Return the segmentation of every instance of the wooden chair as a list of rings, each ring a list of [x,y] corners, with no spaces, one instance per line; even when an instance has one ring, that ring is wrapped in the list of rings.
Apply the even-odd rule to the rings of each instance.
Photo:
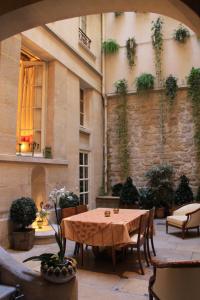
[[[155,207],[154,207],[150,210],[149,211],[147,226],[146,240],[147,248],[147,252],[149,260],[151,261],[150,247],[149,243],[151,240],[151,245],[154,256],[156,256],[156,252],[155,250],[153,238],[154,232],[154,219],[155,211]]]
[[[83,213],[88,211],[88,209],[87,205],[80,205],[76,207],[76,214],[78,214]]]
[[[148,267],[149,265],[148,259],[147,257],[146,242],[147,236],[146,238],[147,228],[148,215],[146,214],[145,214],[140,217],[140,219],[138,233],[133,234],[131,237],[131,242],[132,243],[128,244],[128,248],[135,249],[133,248],[137,249],[137,255],[140,267],[141,273],[143,275],[144,275],[144,271],[141,259],[141,246],[143,246],[145,259]]]
[[[69,207],[67,208],[62,208],[61,211],[61,217],[62,219],[65,218],[75,215],[76,215],[76,207]]]
[[[200,300],[200,286],[199,282],[200,274],[200,261],[187,261],[167,262],[163,262],[153,259],[152,258],[152,263],[154,270],[154,272],[149,281],[149,300],[154,300],[152,299],[161,300]]]
[[[182,230],[182,237],[184,240],[185,236],[185,232],[189,230],[190,229],[197,229],[198,236],[200,233],[200,229],[199,231],[200,223],[200,203],[192,203],[187,205],[186,205],[174,211],[172,216],[168,216],[166,222],[166,233],[168,233],[168,226],[179,228]]]

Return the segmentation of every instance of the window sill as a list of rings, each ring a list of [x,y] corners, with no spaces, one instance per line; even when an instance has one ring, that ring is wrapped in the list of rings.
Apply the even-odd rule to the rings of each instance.
[[[0,162],[8,162],[13,163],[11,162],[18,163],[23,163],[40,164],[58,165],[68,166],[68,161],[63,159],[50,159],[41,157],[37,157],[18,155],[12,155],[0,154]]]
[[[89,135],[91,134],[91,131],[88,129],[84,127],[80,126],[79,131],[81,133]]]

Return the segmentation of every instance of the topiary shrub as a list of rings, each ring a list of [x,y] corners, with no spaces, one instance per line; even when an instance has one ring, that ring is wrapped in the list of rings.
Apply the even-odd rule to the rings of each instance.
[[[180,175],[180,182],[177,189],[175,193],[175,204],[177,205],[181,205],[192,202],[194,198],[192,190],[189,185],[189,180],[186,175],[182,175],[181,177]]]
[[[113,39],[109,39],[107,40],[102,43],[102,51],[106,54],[113,54],[117,52],[118,52],[119,48],[119,44],[114,40]]]
[[[63,192],[59,198],[59,204],[60,208],[65,208],[78,206],[80,201],[79,202],[79,197],[75,194],[73,192],[65,191],[67,192]]]
[[[154,88],[154,76],[152,74],[144,73],[143,74],[136,78],[136,88],[138,93],[148,91]]]
[[[17,225],[23,231],[25,231],[25,228],[30,225],[35,221],[36,217],[37,209],[33,199],[32,199],[28,197],[23,197],[13,201],[13,202],[10,209],[10,218],[13,223]]]
[[[132,179],[131,177],[127,177],[126,181],[123,186],[120,195],[120,204],[125,205],[130,205],[134,204],[139,201],[139,193],[137,189],[133,183]]]
[[[112,196],[114,196],[119,197],[122,189],[123,188],[123,184],[121,183],[119,183],[112,186]]]

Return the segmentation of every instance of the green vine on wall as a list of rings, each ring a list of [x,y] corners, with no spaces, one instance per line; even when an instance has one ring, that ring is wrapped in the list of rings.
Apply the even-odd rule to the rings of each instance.
[[[154,51],[155,68],[158,85],[161,89],[160,94],[160,123],[161,143],[161,155],[163,155],[163,149],[165,141],[164,130],[164,100],[163,85],[162,66],[162,62],[163,42],[163,35],[162,31],[163,27],[163,21],[159,16],[156,21],[152,21],[152,29],[151,27],[152,33],[151,37],[152,39],[152,44]],[[162,161],[162,156],[161,159]]]
[[[116,93],[119,95],[119,103],[117,107],[117,111],[118,121],[117,125],[118,147],[118,151],[120,168],[120,172],[123,180],[127,177],[129,176],[129,160],[128,139],[128,129],[127,108],[127,93],[128,85],[127,80],[123,79],[115,82]]]
[[[199,160],[200,158],[200,68],[194,68],[195,67],[192,68],[187,80],[188,88],[188,94],[192,102],[193,115],[195,128],[195,134],[194,138],[197,150],[197,156]]]
[[[134,37],[130,38],[126,41],[126,43],[127,57],[129,64],[129,65],[131,68],[135,65],[135,61],[136,51],[137,45],[136,41]]]
[[[173,104],[177,94],[178,88],[177,82],[177,78],[172,75],[170,75],[166,78],[165,83],[165,94],[171,106]]]

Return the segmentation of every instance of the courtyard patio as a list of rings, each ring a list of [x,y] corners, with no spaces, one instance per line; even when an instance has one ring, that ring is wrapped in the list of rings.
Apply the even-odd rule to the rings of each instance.
[[[148,285],[149,279],[152,274],[152,267],[147,268],[145,265],[145,275],[143,276],[139,274],[139,270],[135,255],[130,253],[123,259],[117,261],[116,271],[113,270],[111,257],[105,257],[94,259],[94,257],[90,247],[89,247],[84,256],[84,266],[81,268],[79,263],[78,268],[78,279],[79,299],[82,300],[88,299],[89,300],[101,300],[105,298],[111,300],[141,300],[148,299]],[[190,230],[187,234],[186,239],[182,240],[180,230],[171,227],[168,234],[165,233],[165,219],[155,219],[155,233],[154,241],[158,259],[170,261],[200,260],[200,240],[196,233],[196,230]],[[57,246],[56,242],[51,244],[41,245],[35,245],[32,250],[24,252],[9,250],[13,257],[20,262],[29,257],[34,255],[38,255],[44,252],[57,252]],[[31,261],[26,263],[28,267],[39,272],[40,266],[40,262],[35,262]],[[67,241],[67,256],[73,256],[74,246],[74,242]]]

